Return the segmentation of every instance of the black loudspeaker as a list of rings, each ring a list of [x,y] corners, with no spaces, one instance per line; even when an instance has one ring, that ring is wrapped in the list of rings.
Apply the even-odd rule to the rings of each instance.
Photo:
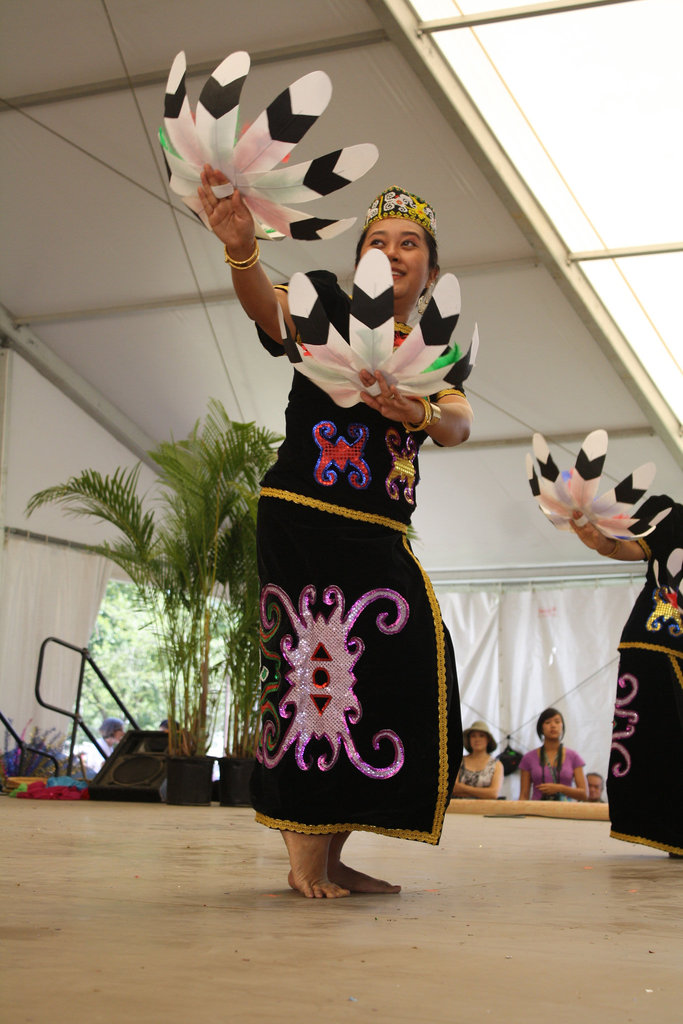
[[[88,783],[90,799],[150,802],[161,802],[160,788],[166,779],[166,766],[168,751],[168,733],[161,731],[130,730],[124,735],[93,780]]]

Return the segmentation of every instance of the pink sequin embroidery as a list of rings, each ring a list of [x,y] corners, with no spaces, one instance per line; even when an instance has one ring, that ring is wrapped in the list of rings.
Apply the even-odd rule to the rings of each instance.
[[[287,593],[274,583],[263,588],[261,596],[261,619],[265,631],[272,629],[277,611],[269,604],[269,598],[276,598],[288,616],[296,636],[288,634],[281,640],[281,650],[290,669],[284,676],[290,687],[279,703],[278,710],[281,719],[291,719],[278,749],[275,722],[265,722],[257,756],[268,767],[275,767],[294,743],[297,766],[307,772],[314,762],[306,759],[306,748],[311,739],[326,739],[330,746],[330,754],[318,756],[317,766],[320,771],[329,771],[337,762],[342,744],[350,761],[362,774],[375,779],[389,779],[399,772],[404,762],[404,746],[398,735],[390,729],[381,729],[372,738],[373,749],[378,751],[384,740],[388,741],[393,749],[392,761],[384,767],[375,767],[364,760],[357,749],[350,728],[362,719],[362,707],[354,691],[356,680],[353,670],[364,649],[363,641],[358,637],[349,637],[349,632],[363,611],[375,601],[384,598],[392,602],[397,613],[393,621],[389,621],[390,612],[381,612],[376,619],[377,630],[386,635],[396,635],[404,628],[409,616],[409,605],[401,595],[389,588],[375,589],[365,593],[353,604],[346,617],[344,597],[339,587],[331,586],[324,590],[321,601],[332,610],[326,620],[322,612],[314,615],[311,607],[316,602],[316,588],[309,584],[300,593],[298,613]]]
[[[617,697],[615,704],[615,730],[613,734],[612,750],[623,758],[623,762],[615,761],[611,769],[613,776],[619,778],[628,774],[631,768],[631,757],[626,747],[619,741],[629,738],[634,735],[639,719],[638,713],[627,708],[637,695],[639,686],[638,680],[628,673],[618,679],[618,687],[623,690],[630,686],[630,690],[623,696]],[[626,719],[625,725],[620,731],[616,731],[617,719]]]

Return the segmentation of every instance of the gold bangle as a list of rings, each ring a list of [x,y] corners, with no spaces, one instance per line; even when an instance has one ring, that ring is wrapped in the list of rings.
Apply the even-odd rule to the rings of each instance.
[[[230,255],[227,249],[227,245],[224,246],[225,256],[225,262],[235,266],[241,266],[250,262],[254,257],[259,255],[258,239],[254,239],[254,249],[248,258],[244,260],[236,260],[232,257]]]
[[[422,397],[412,396],[422,403],[423,407],[423,416],[419,423],[415,424],[404,421],[402,425],[407,432],[417,432],[422,430],[432,421],[432,409],[431,404],[426,398]]]
[[[423,397],[417,399],[423,403],[424,413],[422,420],[417,425],[404,421],[402,425],[407,432],[418,432],[424,430],[427,426],[434,425],[440,421],[441,417],[441,408],[436,404],[431,402],[427,399]]]
[[[251,268],[259,261],[260,255],[260,251],[257,238],[254,241],[254,249],[250,256],[245,260],[236,260],[231,257],[226,246],[224,246],[225,258],[225,262],[231,266],[234,270],[246,270]]]
[[[613,538],[614,542],[613,548],[608,552],[604,554],[604,557],[612,558],[615,554],[620,545],[620,540],[617,538]]]

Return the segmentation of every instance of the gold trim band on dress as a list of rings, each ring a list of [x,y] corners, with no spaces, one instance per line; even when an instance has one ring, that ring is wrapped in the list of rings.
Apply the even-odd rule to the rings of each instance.
[[[641,844],[667,852],[683,856],[683,848],[640,837],[633,836],[615,831],[610,829],[610,837],[636,844]]]
[[[335,834],[343,832],[362,831],[371,832],[391,837],[424,842],[436,846],[440,837],[424,831],[395,829],[358,823],[343,823],[316,825],[311,825],[292,821],[285,819],[278,819],[256,812],[255,822],[280,831],[291,831],[306,834]]]
[[[432,831],[437,836],[436,843],[441,834],[449,796],[448,787],[449,766],[448,761],[448,718],[444,628],[440,608],[431,581],[410,546],[405,536],[403,542],[405,549],[414,561],[422,577],[433,618],[435,634],[437,667],[437,686],[439,733],[439,754],[438,789]]]
[[[403,534],[407,534],[407,525],[393,519],[376,514],[363,512],[308,497],[297,493],[269,487],[263,487],[260,492],[261,496],[274,498],[287,501],[332,514],[338,515],[351,519],[388,527]]]
[[[618,646],[618,650],[631,649],[640,649],[664,654],[668,656],[672,659],[672,663],[676,668],[678,665],[678,659],[683,659],[683,651],[679,652],[671,649],[662,645],[651,644],[644,642],[632,641],[634,642],[621,642]]]
[[[452,387],[448,387],[438,391],[433,397],[432,395],[434,401],[438,401],[444,397],[454,396],[464,398],[466,397],[464,391],[458,388]]]

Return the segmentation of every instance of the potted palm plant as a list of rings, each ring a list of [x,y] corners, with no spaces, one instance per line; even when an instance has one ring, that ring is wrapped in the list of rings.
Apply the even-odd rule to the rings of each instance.
[[[249,781],[253,767],[260,725],[260,702],[259,649],[260,633],[259,610],[259,582],[255,559],[244,559],[240,580],[230,587],[232,598],[228,612],[228,627],[224,639],[224,647],[227,685],[226,700],[226,739],[225,756],[219,760],[220,776],[220,803],[224,806],[246,805],[250,804]],[[249,545],[245,545],[245,552],[249,551]]]
[[[258,609],[258,584],[256,572],[255,521],[259,482],[273,458],[278,436],[251,423],[233,422],[218,401],[211,400],[206,418],[185,440],[164,442],[150,453],[158,468],[157,489],[151,497],[138,494],[139,465],[129,470],[118,468],[111,477],[89,470],[34,495],[27,506],[28,515],[45,504],[57,502],[70,514],[93,516],[116,526],[121,537],[90,548],[110,559],[127,573],[134,584],[139,602],[149,615],[165,674],[169,725],[168,802],[210,802],[211,761],[207,756],[226,672],[232,681],[241,677],[237,672],[242,642],[254,643],[254,608]],[[201,798],[176,799],[174,781],[180,770],[199,772],[202,762],[207,782]],[[248,686],[258,686],[258,662],[255,681]]]

